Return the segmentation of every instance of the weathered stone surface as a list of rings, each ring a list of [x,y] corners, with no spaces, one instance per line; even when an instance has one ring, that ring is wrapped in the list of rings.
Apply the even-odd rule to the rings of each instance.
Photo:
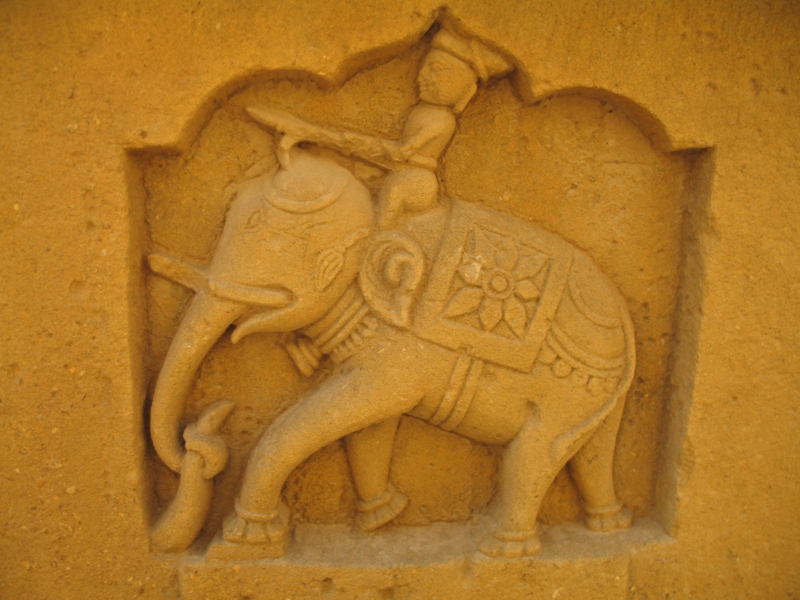
[[[4,78],[0,210],[4,284],[0,287],[0,452],[3,478],[0,595],[17,598],[140,597],[473,597],[785,597],[800,593],[798,495],[797,307],[798,151],[798,12],[793,3],[733,5],[712,1],[655,8],[633,3],[579,4],[450,3],[444,13],[436,3],[295,3],[256,7],[202,2],[86,4],[8,2],[1,9],[0,75]],[[531,559],[491,559],[477,552],[470,533],[497,492],[499,450],[403,416],[394,444],[390,481],[411,500],[393,524],[369,535],[348,533],[360,503],[343,443],[328,445],[291,473],[283,492],[294,531],[284,557],[260,562],[210,561],[202,556],[234,505],[250,450],[270,424],[300,395],[319,386],[329,371],[307,378],[300,374],[275,335],[258,333],[235,344],[225,337],[210,351],[188,396],[184,426],[221,398],[237,406],[221,429],[230,452],[195,547],[176,558],[161,555],[150,525],[174,497],[177,480],[156,455],[148,429],[153,386],[192,293],[151,273],[145,257],[156,250],[202,265],[213,255],[232,196],[229,185],[263,174],[272,159],[272,135],[243,112],[255,101],[325,126],[400,140],[405,119],[418,99],[415,78],[432,39],[424,35],[437,18],[451,22],[513,63],[510,77],[501,67],[467,104],[437,172],[445,196],[509,214],[561,236],[590,256],[624,296],[636,333],[637,370],[626,401],[615,456],[614,488],[636,518],[630,531],[594,535],[575,523],[587,516],[569,471],[560,471],[541,505],[542,551]],[[382,179],[362,164],[351,169],[376,198]],[[554,357],[546,369],[564,370]]]

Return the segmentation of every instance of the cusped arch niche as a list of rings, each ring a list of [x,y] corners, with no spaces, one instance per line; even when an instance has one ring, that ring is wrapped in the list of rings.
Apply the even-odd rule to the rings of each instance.
[[[458,120],[457,131],[439,166],[438,176],[447,197],[480,204],[531,222],[559,235],[587,253],[620,289],[628,304],[636,331],[637,368],[623,415],[615,461],[615,482],[620,499],[639,517],[653,513],[676,333],[679,296],[687,246],[686,206],[692,195],[697,152],[668,152],[659,123],[630,101],[599,90],[572,89],[524,103],[508,78],[483,85]],[[153,149],[135,154],[143,175],[148,233],[145,252],[162,251],[200,263],[207,262],[214,250],[237,185],[274,167],[275,138],[245,113],[245,107],[257,102],[288,110],[299,117],[335,129],[348,129],[388,138],[399,138],[406,115],[417,101],[416,76],[430,44],[431,32],[402,52],[358,72],[336,87],[323,87],[304,74],[267,74],[228,85],[229,92],[211,102],[195,140],[180,152]],[[325,364],[312,378],[300,375],[274,334],[254,334],[233,345],[224,335],[204,360],[186,405],[185,423],[194,421],[203,409],[219,399],[233,400],[236,408],[221,429],[231,451],[227,468],[217,478],[213,503],[198,543],[201,548],[220,530],[223,517],[231,512],[248,456],[263,431],[285,408],[327,376],[331,366]],[[438,429],[412,417],[401,418],[390,479],[410,498],[410,505],[395,521],[401,525],[425,525],[435,521],[464,521],[486,509],[497,488],[498,451]],[[292,473],[283,491],[294,523],[351,524],[357,500],[341,440],[314,454]],[[149,272],[145,286],[149,316],[147,366],[151,388],[193,292]],[[577,490],[566,467],[559,473],[546,498],[539,518],[548,525],[579,520],[583,516]],[[153,487],[152,512],[160,513],[176,493],[177,477],[162,464],[151,448],[147,463]],[[375,194],[386,174],[366,163],[336,156]]]

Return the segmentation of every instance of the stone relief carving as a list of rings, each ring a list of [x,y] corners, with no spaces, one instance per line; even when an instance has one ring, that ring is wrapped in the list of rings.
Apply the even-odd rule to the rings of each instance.
[[[484,81],[510,74],[514,65],[484,44],[443,26],[434,36],[418,77],[419,102],[409,112],[399,141],[319,126],[265,105],[249,105],[248,115],[277,136],[277,167],[240,185],[210,263],[201,266],[159,251],[147,257],[151,270],[196,292],[170,347],[156,383],[150,417],[150,435],[159,458],[181,477],[176,497],[152,528],[152,540],[157,551],[180,552],[190,545],[203,526],[213,490],[213,478],[224,469],[229,451],[218,429],[234,407],[225,400],[209,406],[196,421],[180,432],[184,405],[201,361],[232,323],[232,342],[259,332],[282,333],[281,343],[301,374],[311,377],[326,359],[335,364],[329,377],[291,406],[267,427],[251,454],[232,513],[210,551],[221,557],[282,557],[290,541],[289,510],[280,497],[285,480],[302,461],[324,446],[343,437],[358,498],[357,527],[366,532],[390,522],[406,508],[409,500],[388,481],[394,441],[401,415],[410,415],[470,439],[504,447],[498,494],[476,533],[477,548],[487,556],[526,557],[539,551],[537,517],[545,492],[567,462],[584,501],[587,527],[598,532],[630,526],[631,514],[617,499],[612,474],[617,431],[635,366],[634,330],[623,297],[587,256],[557,236],[524,221],[478,205],[444,197],[435,171],[456,130],[458,117]],[[387,172],[375,198],[356,176],[329,156],[330,151],[357,158]]]

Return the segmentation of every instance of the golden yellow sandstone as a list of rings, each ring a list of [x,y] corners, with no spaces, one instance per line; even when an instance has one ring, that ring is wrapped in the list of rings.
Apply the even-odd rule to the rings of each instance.
[[[798,10],[793,3],[62,3],[58,6],[8,1],[1,9],[3,94],[1,228],[4,284],[0,286],[0,420],[3,491],[0,595],[11,598],[136,597],[785,598],[799,592],[797,336]],[[480,407],[481,393],[508,401],[525,350],[511,353],[498,339],[531,341],[538,311],[553,286],[522,272],[518,255],[559,264],[556,246],[587,265],[581,273],[602,273],[583,307],[604,306],[596,321],[625,320],[629,311],[636,342],[636,371],[625,401],[614,456],[614,488],[624,510],[588,503],[574,469],[554,470],[552,486],[532,467],[540,507],[538,530],[497,525],[491,505],[521,481],[501,455],[519,439],[511,410],[496,405],[470,427],[470,410]],[[386,335],[386,353],[437,349],[388,381],[438,389],[431,406],[392,405],[395,421],[359,439],[384,449],[354,462],[358,438],[335,441],[312,454],[284,480],[273,478],[244,493],[243,483],[262,472],[245,466],[260,438],[287,440],[281,460],[309,439],[276,429],[278,417],[366,355],[354,368],[372,373]],[[242,236],[224,245],[225,227],[253,181],[263,188],[274,217],[261,223],[253,212],[241,223],[244,232],[275,225],[274,206],[305,215],[295,202],[318,202],[308,215],[336,209],[345,197],[373,199],[375,215],[357,226],[335,227],[308,265],[308,286],[317,294],[290,328],[272,327],[251,307],[277,306],[284,300],[236,251]],[[535,379],[525,423],[553,437],[573,431],[615,388],[598,375],[622,354],[597,348],[584,326],[544,340],[527,366],[548,377]],[[227,331],[189,374],[174,428],[161,444],[158,375],[194,292],[168,277],[249,308],[235,345]],[[328,305],[345,297],[344,311],[363,296],[368,315],[345,332],[366,339],[367,350],[315,344],[328,326],[292,338],[265,331],[296,331],[322,318]],[[296,184],[270,179],[281,157],[324,155]],[[277,549],[237,543],[248,533],[235,523],[222,524],[237,510],[279,541]],[[630,510],[635,518],[630,530],[597,534],[584,526]],[[264,486],[280,487],[286,512],[267,520],[274,506],[258,506]],[[174,504],[179,478],[171,471],[191,455],[205,458],[180,473],[189,502]],[[458,264],[449,265],[454,288],[442,285],[439,239]],[[559,424],[547,424],[548,393],[561,390]],[[420,70],[452,70],[452,91],[436,90],[436,78]],[[298,255],[296,241],[278,243],[282,268]],[[536,246],[530,232],[548,231],[567,241]],[[338,430],[343,435],[369,425],[362,411]],[[201,268],[231,247],[230,264]],[[338,160],[340,171],[315,179],[316,170]],[[442,332],[442,321],[458,321],[462,333]],[[340,174],[352,196],[335,196]],[[554,466],[573,455],[546,453]],[[176,505],[167,528],[154,524]],[[462,404],[472,385],[478,404]],[[381,281],[396,282],[383,301]],[[623,304],[596,302],[617,293]],[[452,241],[463,222],[464,246]]]

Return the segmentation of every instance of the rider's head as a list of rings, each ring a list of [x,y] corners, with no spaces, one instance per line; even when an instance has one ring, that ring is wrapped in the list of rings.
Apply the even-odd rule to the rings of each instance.
[[[461,105],[461,110],[477,90],[477,76],[468,64],[452,55],[441,50],[433,49],[428,53],[418,74],[419,96],[421,100],[435,104],[454,107]]]
[[[463,37],[443,27],[433,38],[431,50],[426,57],[418,77],[420,99],[424,101],[452,107],[456,113],[460,113],[476,92],[478,81],[485,81],[490,77],[503,75],[513,70],[513,65],[505,58],[476,40]]]

